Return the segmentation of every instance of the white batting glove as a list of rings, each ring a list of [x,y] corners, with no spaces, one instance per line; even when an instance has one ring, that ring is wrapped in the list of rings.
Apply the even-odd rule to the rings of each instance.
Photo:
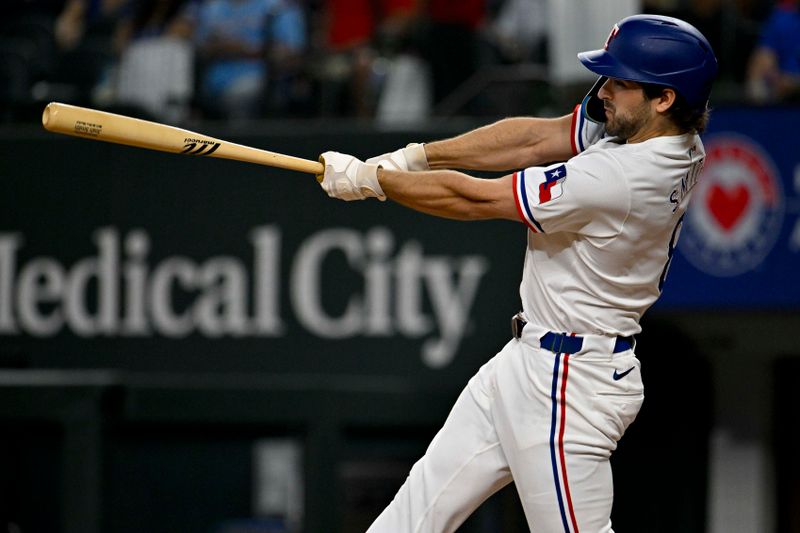
[[[320,161],[324,166],[325,170],[320,182],[321,186],[330,197],[347,201],[358,200],[363,200],[370,197],[375,197],[382,201],[387,199],[378,181],[377,175],[378,165],[365,163],[350,155],[330,151],[323,153],[320,157]]]
[[[384,154],[367,159],[366,163],[378,165],[386,169],[392,170],[413,171],[421,171],[430,170],[427,158],[423,144],[415,143],[411,143],[406,147],[393,152]]]

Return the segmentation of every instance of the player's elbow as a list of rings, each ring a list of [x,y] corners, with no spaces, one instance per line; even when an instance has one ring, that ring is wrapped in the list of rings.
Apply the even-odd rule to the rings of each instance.
[[[491,198],[493,199],[472,200],[467,202],[463,202],[457,206],[452,206],[450,211],[451,217],[459,220],[472,221],[505,219],[508,220],[517,220],[517,213],[513,201],[509,202],[503,198]]]
[[[517,168],[523,168],[540,165],[556,161],[564,161],[573,155],[570,138],[571,124],[571,115],[566,115],[562,117],[550,119],[541,119],[537,122],[530,122],[529,127],[529,133],[525,136],[526,144],[520,150],[524,165]]]
[[[487,179],[475,178],[457,173],[448,173],[444,179],[448,193],[441,196],[436,201],[440,215],[459,220],[473,220],[506,219],[516,215],[516,209],[510,175],[495,179]]]

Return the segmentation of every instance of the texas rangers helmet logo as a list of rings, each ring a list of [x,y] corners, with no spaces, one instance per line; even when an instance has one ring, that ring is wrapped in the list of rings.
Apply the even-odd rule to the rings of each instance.
[[[733,276],[758,268],[774,245],[782,225],[784,206],[782,186],[774,165],[767,154],[752,139],[727,134],[714,137],[707,141],[705,169],[694,192],[679,248],[686,258],[699,270],[721,277]]]
[[[615,24],[612,28],[612,29],[604,44],[604,50],[608,50],[610,44],[613,39],[616,38],[619,32],[619,28],[617,24]]]
[[[545,181],[539,184],[539,205],[543,204],[562,195],[562,184],[566,178],[567,174],[566,166],[562,164],[555,168],[545,171]]]

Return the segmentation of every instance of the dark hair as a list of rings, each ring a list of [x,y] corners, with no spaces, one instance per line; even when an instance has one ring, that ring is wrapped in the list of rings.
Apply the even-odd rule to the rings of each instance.
[[[682,95],[675,91],[676,98],[672,105],[667,112],[669,117],[682,132],[704,133],[708,123],[710,112],[706,104],[701,108],[691,107]],[[667,86],[657,84],[641,83],[642,88],[645,95],[648,99],[652,99],[660,97]]]

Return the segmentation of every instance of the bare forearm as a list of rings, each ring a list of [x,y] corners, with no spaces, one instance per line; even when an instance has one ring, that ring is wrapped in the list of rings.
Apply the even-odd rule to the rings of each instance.
[[[378,169],[378,179],[386,196],[404,206],[424,213],[444,218],[463,220],[505,219],[518,220],[509,177],[490,180],[475,178],[459,172],[447,170],[438,170],[422,172],[407,172]]]
[[[553,161],[564,160],[572,155],[570,139],[571,115],[554,119],[549,119],[521,117],[504,119],[450,139],[425,144],[425,150],[429,164],[432,169],[458,168],[465,169],[498,171],[517,169]]]

